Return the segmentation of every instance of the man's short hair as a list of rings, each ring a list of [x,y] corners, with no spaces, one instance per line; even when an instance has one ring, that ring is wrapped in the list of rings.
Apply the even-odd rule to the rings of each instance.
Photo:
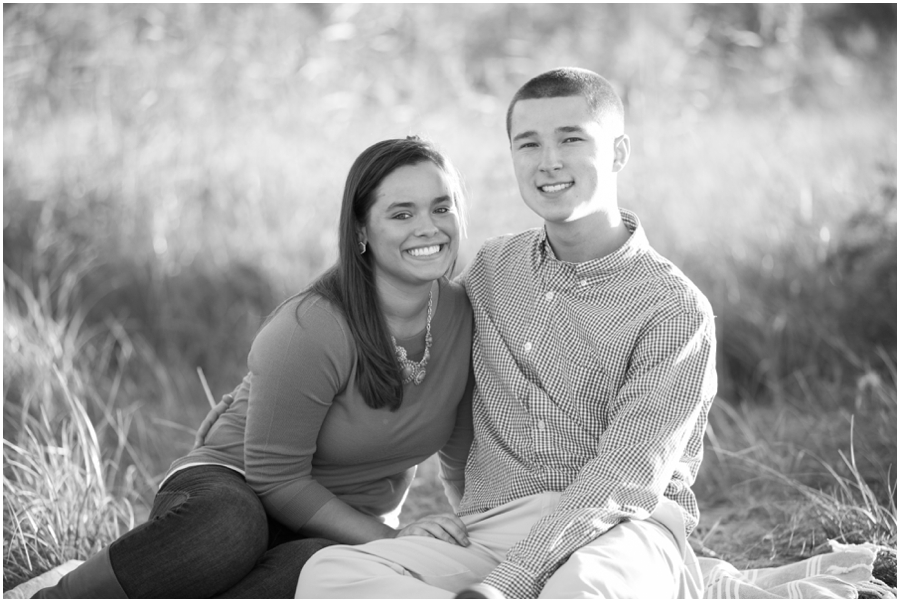
[[[506,117],[506,125],[508,137],[511,133],[511,121],[513,110],[517,102],[521,100],[577,96],[582,96],[586,101],[596,120],[603,125],[612,127],[616,136],[624,133],[624,108],[621,100],[609,82],[601,76],[589,70],[571,67],[563,67],[540,74],[530,80],[517,91],[510,103]]]

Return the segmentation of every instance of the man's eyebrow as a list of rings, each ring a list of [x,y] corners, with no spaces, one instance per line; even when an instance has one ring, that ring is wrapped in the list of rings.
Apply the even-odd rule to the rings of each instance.
[[[513,137],[513,142],[517,141],[521,139],[536,136],[537,134],[535,131],[531,130],[520,133]]]
[[[556,128],[555,133],[582,133],[586,130],[580,126],[563,126]],[[513,137],[512,141],[515,142],[521,139],[537,136],[537,132],[533,130],[529,130],[521,133]]]

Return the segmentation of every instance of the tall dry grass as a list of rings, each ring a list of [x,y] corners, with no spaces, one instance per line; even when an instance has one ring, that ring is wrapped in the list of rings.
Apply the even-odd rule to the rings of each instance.
[[[143,465],[142,450],[135,450],[131,427],[142,425],[143,419],[135,420],[137,407],[125,408],[117,398],[123,371],[118,371],[106,398],[97,387],[97,373],[85,358],[101,353],[118,333],[117,347],[129,342],[118,325],[108,324],[109,328],[87,327],[79,310],[66,306],[72,285],[65,283],[56,292],[57,308],[48,307],[48,297],[38,298],[15,274],[6,271],[4,293],[4,403],[3,474],[4,590],[72,558],[87,558],[135,523],[135,505],[154,480]]]

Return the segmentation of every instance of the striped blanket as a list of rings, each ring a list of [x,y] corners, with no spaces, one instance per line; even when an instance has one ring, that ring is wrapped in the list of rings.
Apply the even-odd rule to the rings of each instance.
[[[832,552],[813,557],[781,567],[740,571],[725,561],[709,558],[700,558],[699,562],[704,581],[706,599],[761,599],[784,598],[845,599],[868,598],[896,598],[896,590],[873,577],[873,570],[878,548],[870,544],[856,545],[844,545],[832,542]],[[4,598],[28,598],[39,589],[52,585],[64,574],[79,565],[81,561],[70,561],[3,594]]]
[[[872,576],[878,548],[872,544],[846,545],[831,541],[831,552],[779,567],[740,571],[725,561],[709,558],[699,558],[704,584],[704,597],[712,599],[744,599],[803,598],[832,599],[883,598],[896,598],[896,590]]]

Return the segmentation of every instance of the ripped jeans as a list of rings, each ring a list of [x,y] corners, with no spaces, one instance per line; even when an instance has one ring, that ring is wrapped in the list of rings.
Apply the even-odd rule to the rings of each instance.
[[[156,495],[148,521],[125,534],[109,546],[110,560],[120,585],[131,598],[208,598],[212,597],[293,598],[302,565],[313,553],[336,542],[317,538],[303,538],[267,515],[259,498],[240,474],[226,467],[214,466],[197,466],[181,470],[170,477]]]

